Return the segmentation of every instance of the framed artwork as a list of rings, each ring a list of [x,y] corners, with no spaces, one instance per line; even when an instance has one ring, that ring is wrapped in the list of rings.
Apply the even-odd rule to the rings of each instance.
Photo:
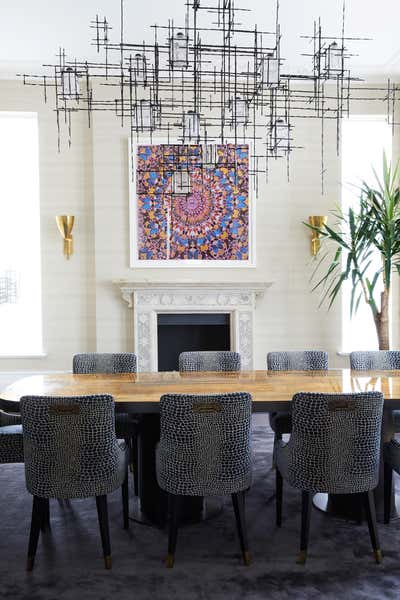
[[[254,266],[254,239],[253,232],[254,210],[250,199],[249,176],[249,145],[215,145],[210,156],[210,150],[202,145],[183,145],[179,143],[153,143],[149,144],[135,144],[131,149],[130,158],[134,176],[130,186],[131,267],[245,267]]]

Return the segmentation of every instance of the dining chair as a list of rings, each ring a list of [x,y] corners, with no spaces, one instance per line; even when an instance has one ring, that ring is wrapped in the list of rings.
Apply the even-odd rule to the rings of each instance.
[[[27,568],[30,572],[33,568],[40,533],[50,521],[49,499],[66,499],[95,497],[102,543],[105,568],[110,569],[112,565],[107,504],[107,495],[120,487],[122,488],[123,516],[123,525],[126,530],[129,526],[128,472],[128,448],[123,440],[118,440],[115,433],[114,401],[111,395],[95,395],[91,396],[67,397],[23,396],[20,401],[23,430],[26,485],[28,490],[33,496],[33,506],[28,551]]]
[[[353,370],[393,370],[400,369],[400,351],[354,351],[350,353],[350,368]]]
[[[400,369],[400,351],[354,351],[350,353],[350,368],[353,370],[358,370],[362,371],[367,370],[396,370]],[[392,410],[392,418],[393,432],[400,433],[400,409]]]
[[[73,356],[73,374],[106,374],[137,373],[137,356],[133,353],[80,353]],[[131,414],[118,412],[116,415],[116,433],[118,438],[124,438],[130,450],[130,462],[133,471],[135,495],[138,495],[139,480],[138,455],[138,450],[141,420],[140,416]]]
[[[180,505],[183,497],[192,496],[211,496],[231,495],[244,565],[250,565],[250,558],[245,517],[245,494],[251,484],[251,454],[250,443],[251,397],[247,392],[217,395],[193,395],[173,394],[163,395],[160,400],[161,435],[157,453],[157,480],[160,488],[168,494],[170,513],[166,567],[172,568],[174,564],[178,530]]]
[[[228,351],[196,351],[192,352],[184,352],[179,355],[179,372],[219,371],[224,372],[237,372],[241,370],[241,357],[238,352]]]
[[[0,409],[0,464],[19,463],[24,463],[23,442],[22,427],[20,423],[21,420],[20,415],[9,414]]]
[[[373,490],[378,484],[382,417],[383,409],[383,396],[381,392],[370,392],[346,394],[327,394],[304,392],[295,394],[292,401],[292,431],[289,442],[277,441],[274,448],[274,462],[276,466],[276,523],[279,528],[282,522],[283,479],[301,491],[302,501],[300,552],[297,563],[306,563],[309,537],[312,498],[315,493],[344,494],[356,494],[365,509],[372,546],[376,562],[381,562],[382,557],[377,528]]]
[[[324,371],[328,370],[328,352],[317,350],[309,350],[307,351],[291,351],[271,352],[267,354],[267,369],[270,371],[308,371],[319,370]],[[273,412],[269,414],[269,420],[270,426],[274,432],[274,441],[281,439],[283,434],[288,434],[291,432],[292,420],[290,412]]]
[[[393,471],[400,475],[400,444],[397,440],[393,439],[389,442],[385,443],[383,448],[384,466],[384,523],[389,524],[391,519],[392,501]]]

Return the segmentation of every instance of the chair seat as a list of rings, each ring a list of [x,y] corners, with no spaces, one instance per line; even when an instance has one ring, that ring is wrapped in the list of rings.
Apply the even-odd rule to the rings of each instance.
[[[20,425],[10,425],[8,426],[0,427],[0,464],[13,463],[24,463],[23,441],[22,426]]]
[[[400,473],[400,444],[397,440],[393,439],[384,445],[384,459],[387,464],[394,470],[398,473]]]
[[[287,434],[292,432],[292,418],[291,413],[278,412],[274,412],[269,414],[269,422],[270,426],[275,433],[282,434]]]

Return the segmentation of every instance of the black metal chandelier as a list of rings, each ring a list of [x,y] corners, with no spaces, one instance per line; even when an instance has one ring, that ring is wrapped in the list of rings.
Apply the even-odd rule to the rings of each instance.
[[[239,23],[238,15],[250,9],[236,7],[233,0],[187,0],[184,24],[178,26],[171,20],[165,26],[153,25],[153,42],[134,43],[125,39],[124,0],[120,0],[121,4],[120,36],[118,41],[111,41],[111,28],[107,20],[96,17],[91,26],[97,51],[104,58],[97,62],[68,60],[64,50],[59,50],[57,63],[43,66],[52,68],[52,75],[22,75],[25,84],[43,86],[46,102],[50,89],[54,90],[59,146],[64,127],[71,144],[72,117],[75,112],[86,111],[90,127],[93,111],[111,111],[125,124],[129,126],[132,140],[166,139],[164,143],[203,144],[202,160],[206,163],[215,161],[216,144],[249,144],[251,151],[250,174],[257,192],[260,173],[268,178],[270,159],[286,158],[289,177],[289,155],[296,148],[294,130],[296,119],[319,119],[321,123],[321,168],[322,192],[324,183],[324,120],[336,120],[336,147],[339,154],[341,119],[349,115],[351,100],[373,100],[386,103],[388,118],[393,127],[397,124],[394,117],[399,87],[389,81],[386,87],[360,88],[361,79],[353,76],[348,68],[351,55],[347,45],[366,38],[345,37],[345,5],[343,11],[341,36],[323,36],[320,20],[314,23],[313,34],[303,37],[312,48],[307,54],[311,68],[303,74],[286,73],[280,49],[279,1],[276,5],[276,24],[273,32],[248,29]],[[185,174],[176,177],[177,190],[186,188]]]

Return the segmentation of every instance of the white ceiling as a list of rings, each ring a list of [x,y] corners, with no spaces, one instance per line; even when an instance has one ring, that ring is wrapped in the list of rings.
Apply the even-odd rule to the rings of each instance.
[[[96,60],[97,54],[94,47],[90,45],[91,35],[89,24],[96,14],[107,19],[114,28],[111,38],[118,42],[119,30],[119,10],[120,0],[0,0],[1,9],[0,28],[0,77],[14,77],[17,72],[42,73],[40,66],[44,63],[52,63],[59,46],[65,47],[68,56],[72,58]],[[353,74],[381,81],[388,76],[400,76],[400,0],[346,0],[346,36],[373,38],[372,41],[354,42],[348,48],[357,55],[351,60]],[[294,72],[307,68],[310,60],[300,54],[309,51],[307,40],[301,39],[300,35],[312,34],[314,20],[321,17],[324,34],[331,36],[341,35],[342,0],[280,0],[280,21],[282,36],[282,57],[286,58],[283,72]],[[167,24],[169,18],[173,18],[176,24],[184,24],[184,0],[125,0],[126,12],[126,40],[139,41],[152,40],[153,34],[149,26],[154,23]],[[274,29],[276,0],[236,0],[236,4],[253,10],[249,13],[242,13],[241,18],[246,25],[257,23],[258,28],[270,31]],[[207,0],[207,4],[216,4],[216,0]]]

